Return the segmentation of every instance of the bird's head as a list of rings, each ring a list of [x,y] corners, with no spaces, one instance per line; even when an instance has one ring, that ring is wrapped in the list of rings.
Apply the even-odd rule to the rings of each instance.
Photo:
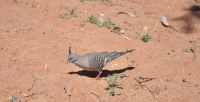
[[[71,51],[71,47],[69,47],[69,51],[68,56],[66,63],[72,63],[76,61],[78,57],[77,55],[72,53]]]

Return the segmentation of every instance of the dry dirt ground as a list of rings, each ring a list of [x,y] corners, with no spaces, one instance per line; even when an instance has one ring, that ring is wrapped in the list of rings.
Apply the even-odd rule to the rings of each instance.
[[[196,0],[103,0],[105,1],[97,0],[1,0],[0,7],[0,86],[0,102],[7,102],[11,100],[15,102],[107,102],[162,102],[199,102],[200,98],[200,6],[200,1]],[[120,57],[105,66],[100,80],[95,80],[95,76],[99,73],[93,72],[85,71],[73,64],[65,64],[68,52],[70,42],[73,53],[81,55],[89,52],[116,51],[121,51],[134,48],[138,50]],[[98,13],[103,13],[107,17],[111,18],[112,21],[120,25],[120,29],[124,30],[124,34],[113,33],[110,29],[86,22],[86,19],[91,15],[99,19]],[[104,90],[108,85],[104,79],[110,74],[116,73],[127,76],[116,79],[124,84],[123,89],[115,88],[115,91],[121,93],[121,95],[109,96],[109,90]],[[75,13],[79,17],[71,17],[61,18],[59,15],[67,12],[66,7],[70,9],[77,7]],[[143,42],[135,32],[139,32],[140,34],[144,34],[148,32],[152,39],[147,42]],[[147,85],[142,88],[134,78],[138,77],[147,78],[155,78],[154,80],[143,82],[142,85]],[[170,27],[164,27],[161,23],[161,16],[166,16]],[[125,14],[117,14],[123,12],[135,13],[136,17],[131,17]],[[71,97],[66,93],[64,87],[70,87]],[[143,30],[144,27],[148,27],[148,30]],[[124,36],[129,38],[128,40]]]

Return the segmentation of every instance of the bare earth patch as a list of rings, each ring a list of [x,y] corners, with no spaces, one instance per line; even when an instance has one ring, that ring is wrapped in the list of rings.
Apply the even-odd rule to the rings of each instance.
[[[7,102],[11,100],[15,102],[43,102],[45,101],[52,102],[134,102],[132,101],[141,102],[198,102],[200,99],[200,16],[200,0],[106,0],[1,0],[0,7],[0,86],[0,102]],[[89,52],[119,51],[123,51],[127,49],[138,49],[133,52],[120,57],[105,66],[100,80],[95,80],[95,76],[99,73],[93,72],[85,71],[73,64],[65,64],[69,47],[71,43],[72,51],[77,54],[82,55]],[[121,28],[119,29],[114,29],[107,27],[100,27],[85,20],[92,15],[99,20],[100,18],[99,13],[105,14],[104,18],[109,18]],[[120,75],[116,82],[123,83],[123,88],[115,88],[115,92],[120,92],[120,95],[109,96],[109,91],[105,89],[108,85],[104,78],[115,73]],[[147,33],[152,37],[148,42],[143,42],[140,37],[136,32],[142,35]],[[161,24],[161,19],[165,15],[170,26],[166,27]],[[74,7],[78,8],[74,11],[70,12]]]

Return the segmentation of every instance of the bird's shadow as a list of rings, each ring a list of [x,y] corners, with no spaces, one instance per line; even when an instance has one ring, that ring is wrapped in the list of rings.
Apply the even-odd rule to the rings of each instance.
[[[119,74],[125,72],[126,70],[130,70],[135,69],[135,68],[131,66],[132,67],[128,67],[118,70],[111,70],[113,71],[106,70],[102,70],[102,73],[100,77],[108,77],[106,76],[116,73],[114,74]],[[81,70],[82,71],[74,72],[69,72],[66,74],[77,74],[83,76],[92,77],[90,78],[95,78],[98,74],[98,72],[97,71],[93,71]]]

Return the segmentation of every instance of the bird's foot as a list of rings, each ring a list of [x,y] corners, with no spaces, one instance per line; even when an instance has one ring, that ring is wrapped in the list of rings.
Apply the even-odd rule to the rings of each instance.
[[[99,73],[96,77],[95,79],[97,80],[98,79],[102,79],[100,77],[101,73]]]

